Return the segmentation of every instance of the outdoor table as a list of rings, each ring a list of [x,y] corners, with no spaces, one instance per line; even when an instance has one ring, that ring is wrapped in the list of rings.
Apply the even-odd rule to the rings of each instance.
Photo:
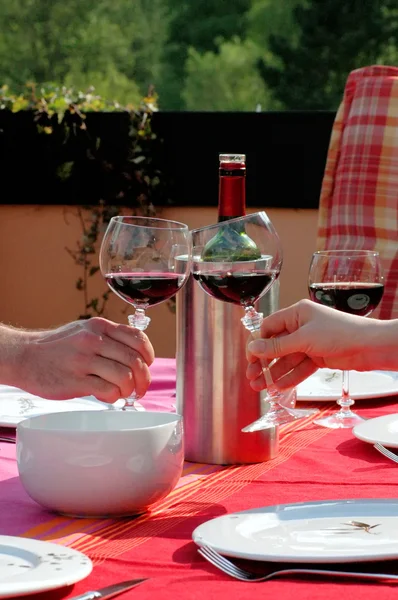
[[[149,580],[119,597],[141,600],[215,599],[252,600],[254,596],[281,600],[363,598],[370,600],[397,599],[398,583],[381,583],[323,578],[276,579],[266,583],[246,583],[235,580],[217,570],[200,556],[191,537],[194,529],[203,522],[224,514],[258,507],[297,502],[333,499],[396,498],[398,486],[398,466],[355,437],[350,429],[331,430],[316,425],[310,418],[280,427],[280,450],[277,458],[265,463],[231,466],[185,463],[184,472],[176,489],[147,513],[132,518],[112,519],[82,519],[65,517],[47,511],[31,500],[22,487],[18,477],[15,444],[0,442],[0,534],[34,538],[72,547],[88,555],[94,564],[92,574],[73,586],[37,595],[38,600],[67,598],[123,580],[143,577]],[[152,367],[153,383],[142,403],[150,410],[173,410],[175,405],[175,361],[171,359],[157,359]],[[354,407],[362,416],[369,418],[398,412],[398,396],[358,401]],[[398,572],[398,567],[392,561],[355,565],[355,570],[372,569],[381,572]],[[336,410],[335,402],[319,402],[318,406],[322,412]],[[281,566],[266,564],[264,568]]]

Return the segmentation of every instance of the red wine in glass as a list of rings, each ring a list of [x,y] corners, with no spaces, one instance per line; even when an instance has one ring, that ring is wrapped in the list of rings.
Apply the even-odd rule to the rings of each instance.
[[[358,282],[332,282],[314,283],[309,286],[309,291],[310,297],[314,302],[332,307],[340,311],[361,316],[366,316],[372,313],[381,301],[384,291],[384,285],[381,283]]]
[[[134,314],[128,316],[129,325],[144,332],[149,325],[150,319],[146,314],[146,309],[166,301],[175,295],[183,286],[187,280],[190,272],[191,252],[191,238],[188,225],[176,221],[140,216],[117,216],[110,220],[102,242],[99,256],[101,272],[111,290],[120,298],[135,308]],[[135,410],[139,408],[135,391],[132,392],[122,410]]]
[[[120,297],[127,302],[136,306],[143,305],[146,307],[153,306],[167,300],[175,295],[183,284],[185,280],[184,276],[180,274],[163,272],[157,273],[130,272],[128,273],[111,273],[105,274],[105,279],[110,288]]]
[[[367,317],[372,313],[381,301],[384,291],[384,282],[380,258],[377,252],[368,250],[345,249],[347,250],[330,250],[314,252],[312,259],[309,274],[308,290],[311,300],[315,302],[358,317]],[[350,428],[363,421],[362,417],[351,410],[354,401],[349,395],[349,370],[343,370],[342,395],[337,401],[341,408],[338,412],[316,420],[315,423],[330,428]]]
[[[265,290],[269,289],[276,278],[276,272],[250,271],[203,271],[194,272],[194,277],[208,294],[217,299],[243,306],[252,306],[259,298]]]

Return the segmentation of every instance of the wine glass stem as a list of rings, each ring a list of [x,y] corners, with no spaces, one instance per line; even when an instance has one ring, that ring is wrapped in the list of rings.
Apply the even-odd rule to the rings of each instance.
[[[349,371],[345,369],[342,373],[342,396],[337,402],[341,407],[340,413],[344,416],[346,414],[350,413],[350,408],[355,402],[350,398],[349,391]]]
[[[266,362],[264,358],[260,358],[260,362],[262,369],[263,375],[265,380],[270,404],[274,406],[276,402],[273,397],[279,395],[279,393],[276,387],[271,374],[268,363]],[[252,332],[252,339],[261,339],[261,330],[257,330]]]
[[[243,317],[242,321],[245,326],[251,333],[253,339],[257,339],[261,338],[261,325],[263,318],[263,314],[256,311],[254,307],[249,307],[245,309],[245,317]],[[268,399],[273,409],[278,401],[274,399],[280,396],[279,392],[274,383],[268,364],[262,357],[260,361],[267,388]]]
[[[146,330],[151,320],[150,318],[146,316],[144,309],[140,308],[136,308],[134,315],[129,315],[128,318],[129,325],[133,327],[142,331]]]
[[[134,314],[128,316],[128,321],[130,326],[140,330],[141,331],[145,331],[147,328],[151,320],[150,318],[145,315],[145,309],[137,308]],[[139,399],[139,397],[134,390],[131,395],[125,399],[125,404],[121,410],[137,410],[136,403]]]

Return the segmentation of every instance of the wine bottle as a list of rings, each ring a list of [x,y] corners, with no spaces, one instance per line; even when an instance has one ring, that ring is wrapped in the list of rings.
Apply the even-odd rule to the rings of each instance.
[[[219,189],[218,212],[218,223],[246,215],[246,158],[244,154],[219,154]],[[206,245],[202,254],[202,260],[210,262],[218,262],[251,261],[260,259],[261,255],[254,241],[247,235],[242,224],[237,222],[227,227],[222,227],[218,232]]]

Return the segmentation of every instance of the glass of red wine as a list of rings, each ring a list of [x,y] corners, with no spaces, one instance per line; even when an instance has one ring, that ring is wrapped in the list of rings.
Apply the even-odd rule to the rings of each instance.
[[[207,294],[219,300],[240,305],[245,312],[241,322],[254,338],[260,337],[263,314],[258,312],[255,306],[260,297],[268,291],[279,276],[282,265],[282,249],[280,240],[273,225],[265,212],[259,212],[191,231],[193,248],[192,255],[192,269],[193,277]],[[267,395],[265,399],[269,404],[269,410],[259,419],[241,430],[249,432],[264,429],[313,414],[314,411],[302,411],[282,406],[285,396],[274,384],[267,364],[263,361],[262,366],[267,388]]]
[[[381,263],[378,252],[362,250],[348,250],[340,250],[320,251],[313,254],[309,272],[309,294],[312,301],[328,306],[343,312],[366,317],[374,311],[382,299],[384,288],[384,281]],[[320,425],[331,428],[351,428],[364,420],[361,416],[351,410],[354,401],[349,395],[349,371],[343,371],[342,378],[342,396],[337,400],[340,410],[332,415],[320,419],[314,422]]]
[[[179,222],[156,218],[132,216],[117,216],[110,220],[101,245],[100,254],[100,264],[101,272],[110,288],[116,295],[135,308],[135,313],[128,316],[129,325],[143,331],[149,326],[150,318],[145,314],[146,309],[172,298],[185,284],[190,273],[191,238],[188,226]],[[137,397],[134,392],[130,397],[126,398],[123,410],[138,409]]]

